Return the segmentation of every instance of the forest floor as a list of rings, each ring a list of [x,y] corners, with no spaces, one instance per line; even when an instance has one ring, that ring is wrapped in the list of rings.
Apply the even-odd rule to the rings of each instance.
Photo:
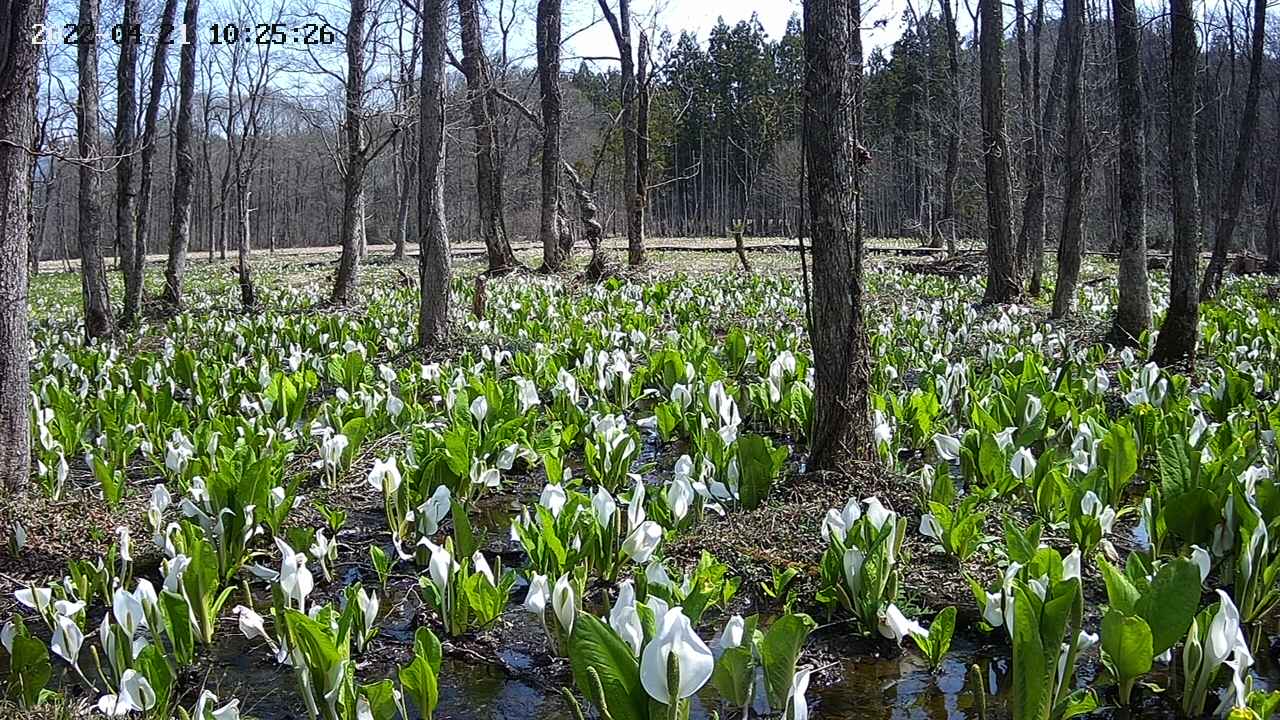
[[[792,463],[763,507],[718,518],[713,515],[666,546],[665,554],[677,571],[690,569],[705,550],[717,556],[741,582],[741,591],[724,613],[775,612],[778,605],[762,591],[776,573],[792,566],[802,573],[795,594],[809,598],[816,591],[822,546],[815,544],[823,514],[853,497],[878,496],[903,516],[918,519],[922,512],[915,484],[904,475],[875,466],[848,477],[820,476]],[[859,709],[883,704],[886,717],[919,711],[919,717],[964,717],[974,701],[964,687],[968,666],[978,661],[986,669],[998,709],[1008,681],[1008,651],[996,635],[967,631],[958,634],[955,655],[938,674],[884,642],[850,634],[844,622],[823,622],[805,658],[819,669],[814,679],[826,717],[861,717]],[[0,619],[14,612],[13,590],[61,577],[70,561],[101,555],[120,527],[129,527],[135,539],[135,575],[156,575],[161,557],[144,523],[147,492],[133,491],[116,510],[105,507],[89,469],[74,460],[66,498],[50,503],[37,490],[0,503],[0,525],[6,533],[20,520],[27,534],[27,546],[20,555],[0,554]],[[436,717],[557,718],[564,712],[553,689],[569,682],[567,664],[547,653],[540,629],[514,604],[495,629],[445,644],[455,669],[474,676],[446,690],[484,710],[444,711]],[[349,513],[334,571],[337,581],[318,591],[314,601],[337,600],[343,587],[356,580],[377,584],[366,550],[379,541],[382,505],[364,481],[374,459],[405,450],[406,438],[392,434],[364,448],[336,486],[309,488],[308,497]],[[898,603],[909,616],[932,615],[948,605],[958,608],[961,628],[976,627],[981,615],[969,586],[970,577],[986,588],[999,578],[999,556],[985,550],[960,563],[934,549],[912,523],[903,551],[913,559]],[[263,655],[250,659],[246,643],[227,640],[186,681],[249,700],[246,709],[262,718],[288,718],[297,702],[272,696],[271,688],[292,681]],[[637,271],[614,266],[628,278],[666,277],[679,273],[702,278],[742,272],[731,240],[654,239],[647,266]],[[502,493],[486,498],[473,521],[490,538],[484,549],[509,565],[519,564],[520,548],[506,538],[506,529],[522,503],[536,502],[542,484],[540,468],[508,478]],[[413,575],[392,577],[387,626],[362,663],[362,674],[383,675],[405,660],[418,612]],[[335,248],[311,248],[258,255],[258,281],[269,290],[324,291],[336,258]],[[32,304],[37,323],[46,331],[69,328],[78,311],[78,276],[61,271],[61,262],[49,266],[33,281]],[[889,315],[909,301],[898,284],[878,280],[903,275],[912,258],[889,253],[868,259],[871,315]],[[190,280],[194,295],[208,295],[211,307],[225,307],[233,296],[232,260],[208,262],[194,255]],[[368,286],[411,282],[414,259],[392,262],[388,248],[374,247],[360,282]],[[802,267],[794,252],[756,252],[750,257],[755,275],[799,275]],[[483,271],[482,245],[456,244],[456,272],[465,279]],[[1096,343],[1105,327],[1094,318],[1077,321],[1062,328],[1080,343]],[[983,529],[991,538],[1001,535],[1000,518],[1006,514],[1029,519],[1026,508],[1013,505],[990,510]],[[1136,547],[1136,516],[1120,520],[1113,543],[1122,554]],[[1087,282],[1114,276],[1115,264],[1090,258],[1081,277]],[[309,503],[294,513],[289,524],[314,527],[325,522]],[[1094,609],[1105,594],[1097,571],[1086,575],[1086,592]],[[1046,318],[1048,294],[1027,305],[1032,322]],[[130,471],[130,481],[144,487],[155,480],[142,464]],[[519,258],[532,267],[538,262],[539,248],[517,244]],[[999,308],[979,308],[971,322],[993,322],[1002,315]],[[1072,543],[1062,533],[1047,532],[1044,542],[1066,551]],[[162,257],[149,265],[148,288],[159,289]],[[787,249],[784,240],[747,240],[753,249]],[[905,240],[869,243],[887,250],[915,247]],[[233,618],[224,618],[218,634],[238,638]],[[923,459],[918,454],[899,457],[899,466],[919,467]],[[478,352],[481,348],[463,336],[459,351]],[[625,259],[617,251],[625,245],[611,240],[614,264]],[[112,273],[113,294],[118,293],[119,273]],[[666,467],[675,457],[652,457]],[[498,282],[519,284],[521,274]],[[305,468],[314,456],[294,464]]]

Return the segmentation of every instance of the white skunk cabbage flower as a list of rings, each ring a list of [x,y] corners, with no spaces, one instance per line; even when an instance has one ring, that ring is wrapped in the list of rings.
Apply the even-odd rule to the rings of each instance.
[[[642,651],[640,669],[642,686],[651,697],[660,702],[669,703],[673,698],[682,699],[692,696],[710,679],[714,666],[714,658],[712,652],[693,630],[689,619],[679,607],[669,609],[661,616],[657,634]],[[678,685],[674,689],[668,686],[669,659],[673,656],[678,660]]]

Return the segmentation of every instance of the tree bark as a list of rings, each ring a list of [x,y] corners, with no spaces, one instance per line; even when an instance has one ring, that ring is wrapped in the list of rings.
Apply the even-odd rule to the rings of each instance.
[[[124,279],[124,297],[121,325],[128,328],[135,324],[140,309],[142,292],[142,276],[136,261],[136,218],[137,200],[132,187],[137,112],[136,89],[137,43],[130,29],[138,22],[138,0],[124,0],[122,18],[124,32],[121,39],[117,69],[117,110],[115,134],[116,174],[116,243],[122,254],[119,261]]]
[[[984,303],[1010,302],[1020,294],[1011,224],[1009,163],[1005,133],[1002,8],[999,0],[980,0],[980,93],[988,223],[987,240],[988,272]]]
[[[498,134],[492,79],[483,45],[477,0],[458,0],[463,53],[462,64],[468,87],[468,103],[476,139],[477,193],[482,236],[487,247],[489,274],[502,274],[514,270],[518,264],[510,245],[505,226],[501,152]]]
[[[944,237],[949,253],[955,253],[957,229],[955,186],[958,173],[960,136],[962,131],[960,89],[958,34],[951,0],[941,0],[941,13],[944,30],[947,34],[948,92],[948,118],[951,125],[947,130],[947,144],[943,185],[943,205],[939,223],[941,231],[938,236],[940,242]]]
[[[419,282],[421,293],[418,323],[418,344],[425,348],[439,345],[447,341],[450,331],[451,286],[450,247],[444,208],[445,110],[446,87],[444,70],[448,28],[448,0],[422,0],[423,56],[419,95],[420,119],[418,210],[419,248]]]
[[[636,71],[634,133],[635,162],[634,197],[628,223],[628,262],[632,267],[642,264],[645,259],[644,247],[645,243],[649,158],[649,136],[650,81],[648,63],[648,37],[642,30],[639,35]]]
[[[1274,152],[1273,161],[1272,181],[1269,186],[1270,198],[1270,206],[1265,230],[1268,252],[1268,258],[1266,264],[1266,271],[1272,273],[1280,273],[1280,122],[1276,123],[1276,135],[1273,147]],[[1280,95],[1277,95],[1277,116],[1280,117]]]
[[[181,47],[179,77],[179,104],[176,128],[175,169],[164,302],[173,308],[180,308],[183,302],[182,287],[185,273],[190,236],[192,193],[195,165],[192,144],[192,117],[194,96],[196,51],[199,33],[192,31],[187,38],[191,41]],[[200,0],[186,0],[182,23],[188,28],[197,28]]]
[[[1199,60],[1193,3],[1189,0],[1170,0],[1171,28],[1169,168],[1172,195],[1173,245],[1170,278],[1170,303],[1158,336],[1153,359],[1162,365],[1195,355],[1198,338],[1199,293],[1198,281],[1201,229],[1196,158],[1195,110],[1197,102],[1196,73]]]
[[[1116,52],[1118,136],[1119,164],[1125,175],[1118,189],[1121,220],[1120,264],[1118,276],[1119,301],[1116,315],[1108,339],[1114,345],[1137,345],[1143,333],[1149,331],[1152,325],[1152,311],[1146,253],[1146,202],[1144,108],[1141,81],[1141,30],[1134,0],[1112,0]]]
[[[1084,11],[1083,0],[1064,0],[1063,30],[1067,39],[1066,93],[1065,102],[1066,121],[1065,170],[1063,177],[1063,214],[1057,257],[1058,267],[1050,318],[1065,318],[1073,312],[1084,246],[1083,229],[1086,186],[1089,161],[1085,138],[1083,63],[1084,57]]]
[[[143,127],[140,145],[139,182],[137,206],[137,219],[133,246],[134,255],[125,261],[132,264],[132,272],[141,280],[144,276],[145,261],[149,246],[150,216],[153,194],[154,159],[157,148],[157,126],[166,75],[166,61],[169,44],[159,43],[155,47],[149,82],[149,92],[143,118]],[[161,28],[172,28],[176,14],[177,0],[165,0],[162,12]],[[138,301],[141,305],[143,284],[139,282]]]
[[[363,243],[364,180],[367,161],[363,115],[363,99],[365,91],[365,44],[367,9],[366,0],[351,0],[346,36],[347,74],[345,85],[345,116],[342,130],[345,149],[345,165],[342,178],[343,200],[339,240],[342,248],[331,299],[334,304],[349,303],[357,281]]]
[[[1023,41],[1019,42],[1020,76],[1025,75],[1022,81],[1024,123],[1028,126],[1024,136],[1025,170],[1027,187],[1022,206],[1022,224],[1019,231],[1018,250],[1020,269],[1024,279],[1030,276],[1029,289],[1032,294],[1038,294],[1043,275],[1043,258],[1045,234],[1045,191],[1043,107],[1041,93],[1041,39],[1043,24],[1044,0],[1037,0],[1031,28],[1031,48],[1029,54]]]
[[[1257,122],[1265,39],[1266,1],[1254,0],[1254,14],[1251,47],[1249,82],[1240,122],[1239,138],[1228,188],[1224,198],[1221,213],[1216,227],[1212,256],[1206,270],[1200,292],[1202,300],[1215,298],[1221,288],[1241,204],[1243,199]]]
[[[99,93],[97,48],[95,44],[84,42],[77,45],[78,93],[76,108],[79,158],[78,235],[86,338],[91,340],[110,336],[114,329],[114,320],[107,284],[106,270],[100,247],[102,231],[101,186],[102,167],[98,122]],[[99,27],[100,15],[98,0],[80,0],[78,20],[80,26]]]
[[[240,210],[241,227],[238,236],[237,250],[238,256],[238,278],[241,295],[241,304],[245,309],[256,307],[257,303],[256,290],[252,279],[250,218],[251,206],[251,192],[247,190],[237,193]]]
[[[809,174],[808,197],[812,227],[814,302],[811,334],[816,370],[814,423],[812,428],[810,465],[813,469],[848,471],[855,461],[873,457],[869,420],[869,351],[862,305],[862,243],[855,175],[858,171],[855,87],[857,70],[850,62],[859,23],[848,0],[804,0],[805,108],[804,152]]]
[[[539,236],[543,251],[543,268],[548,271],[559,271],[566,260],[559,232],[559,206],[561,163],[561,103],[560,80],[561,0],[539,0],[537,10],[537,56],[543,132],[541,171],[540,225]]]
[[[622,131],[624,170],[624,206],[628,239],[628,261],[630,265],[638,265],[644,262],[644,211],[642,198],[637,195],[640,185],[638,153],[639,135],[643,132],[647,140],[647,116],[645,126],[640,126],[636,107],[639,96],[635,56],[633,52],[631,38],[630,0],[619,0],[617,16],[613,13],[608,0],[597,0],[613,34],[620,58],[620,99],[622,108],[620,122]]]
[[[28,317],[28,286],[27,263],[30,208],[32,197],[29,149],[32,143],[35,123],[36,74],[39,46],[27,41],[31,26],[45,20],[45,0],[0,0],[0,492],[11,493],[28,484],[31,472],[31,395]]]

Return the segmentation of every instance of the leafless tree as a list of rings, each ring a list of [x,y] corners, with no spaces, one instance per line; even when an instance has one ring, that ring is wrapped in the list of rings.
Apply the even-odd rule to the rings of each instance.
[[[122,32],[117,67],[117,108],[115,133],[116,175],[116,247],[121,254],[120,263],[125,285],[121,325],[128,328],[135,323],[139,314],[142,294],[142,281],[141,268],[136,261],[136,227],[137,197],[134,193],[133,182],[137,111],[136,88],[136,74],[138,51],[138,39],[131,30],[139,24],[138,0],[123,0]]]
[[[114,319],[107,284],[106,270],[100,247],[102,231],[101,180],[103,172],[98,122],[99,90],[97,45],[86,38],[77,45],[77,73],[78,77],[77,122],[79,167],[78,230],[86,339],[110,337],[114,330]],[[99,0],[80,0],[78,22],[80,28],[98,28],[100,16]]]
[[[1200,198],[1196,168],[1196,145],[1195,114],[1197,102],[1196,74],[1199,61],[1195,25],[1194,4],[1189,0],[1170,0],[1171,23],[1169,169],[1172,188],[1173,222],[1173,247],[1170,274],[1170,303],[1157,339],[1153,360],[1163,365],[1188,357],[1194,357],[1198,340],[1199,296],[1199,261],[1201,230]]]
[[[979,0],[981,66],[980,87],[982,130],[987,202],[987,282],[984,301],[991,303],[1009,302],[1018,296],[1020,291],[1011,223],[1009,165],[1005,123],[1002,8],[999,0]]]
[[[812,222],[813,279],[813,316],[810,330],[816,369],[814,421],[811,442],[811,465],[817,470],[848,470],[855,461],[872,457],[868,396],[870,361],[862,303],[862,243],[856,178],[861,160],[857,153],[856,74],[860,72],[860,14],[856,0],[804,0],[804,55],[805,61],[804,150],[808,166],[808,200]]]
[[[0,491],[12,492],[29,483],[31,468],[30,441],[30,370],[27,310],[28,286],[27,272],[31,195],[29,150],[33,140],[38,51],[39,46],[25,41],[31,26],[43,20],[45,8],[44,0],[0,0]]]
[[[1120,265],[1118,276],[1119,301],[1109,340],[1115,345],[1134,345],[1152,327],[1152,311],[1147,262],[1146,223],[1146,145],[1144,132],[1145,112],[1141,78],[1141,30],[1134,0],[1112,0],[1116,56],[1116,73],[1119,163],[1127,178],[1119,186],[1121,234]]]
[[[1238,142],[1229,182],[1216,228],[1211,260],[1207,266],[1200,291],[1202,300],[1215,297],[1220,289],[1242,202],[1245,195],[1245,183],[1252,154],[1253,141],[1258,119],[1258,108],[1261,91],[1262,71],[1265,53],[1266,0],[1253,0],[1254,11],[1250,59],[1250,72],[1244,107],[1241,114]]]
[[[1065,74],[1066,143],[1065,148],[1066,168],[1062,178],[1063,188],[1063,212],[1057,257],[1058,269],[1053,302],[1050,317],[1065,318],[1073,312],[1084,245],[1084,208],[1089,161],[1085,135],[1084,84],[1083,72],[1084,54],[1085,12],[1083,0],[1065,0],[1061,27],[1067,52]]]
[[[195,87],[195,70],[199,33],[191,31],[188,42],[182,46],[180,54],[178,115],[175,131],[175,172],[172,197],[172,212],[170,221],[164,302],[172,308],[180,308],[183,302],[183,287],[191,229],[192,187],[194,181],[195,165],[192,144],[192,117]],[[200,0],[186,0],[182,23],[188,28],[198,28]]]
[[[542,136],[540,213],[539,239],[543,249],[543,267],[549,271],[557,271],[563,266],[566,256],[561,240],[560,225],[561,126],[560,54],[561,34],[561,0],[538,0],[536,34],[538,75],[541,94]]]
[[[124,263],[131,268],[131,274],[142,279],[149,243],[151,206],[153,201],[154,162],[157,145],[159,115],[167,72],[166,63],[169,43],[159,41],[154,48],[146,107],[144,111],[140,159],[136,233],[132,248],[132,256],[124,257]],[[177,7],[177,0],[165,0],[161,17],[161,28],[173,28]],[[141,303],[143,284],[138,282],[136,302]],[[125,314],[128,318],[129,300],[126,296]]]
[[[452,280],[450,244],[446,225],[444,201],[445,103],[445,57],[447,49],[448,14],[449,0],[423,0],[421,12],[423,37],[422,47],[423,57],[419,95],[420,117],[418,213],[419,243],[419,282],[421,293],[418,327],[418,342],[421,347],[432,347],[447,341],[450,331],[451,287]]]
[[[511,248],[505,222],[501,151],[496,122],[496,102],[492,91],[494,83],[482,39],[478,0],[458,0],[463,57],[460,63],[468,85],[468,104],[476,140],[476,182],[482,235],[487,248],[490,274],[503,274],[516,268],[518,263]]]

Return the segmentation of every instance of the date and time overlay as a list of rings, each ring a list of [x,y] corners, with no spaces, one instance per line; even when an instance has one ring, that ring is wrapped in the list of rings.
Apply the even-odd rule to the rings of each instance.
[[[140,24],[116,24],[109,27],[72,23],[62,25],[38,24],[32,26],[30,38],[33,44],[92,45],[110,43],[121,44],[127,41],[136,44],[145,43],[187,45],[195,39],[215,45],[253,44],[262,45],[326,45],[334,43],[336,39],[334,31],[328,24],[317,22],[294,24],[277,22],[273,23],[215,23],[199,28],[191,28],[183,24],[173,25],[164,24],[149,29]]]

